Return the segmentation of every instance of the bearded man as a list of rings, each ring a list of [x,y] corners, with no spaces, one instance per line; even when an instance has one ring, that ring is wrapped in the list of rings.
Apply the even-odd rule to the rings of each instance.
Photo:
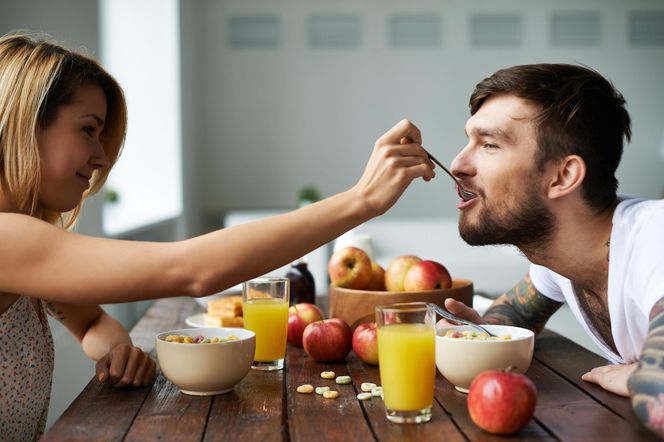
[[[475,197],[460,201],[459,231],[463,239],[471,245],[509,244],[518,247],[531,262],[529,273],[513,288],[498,298],[483,316],[459,302],[447,298],[445,305],[454,314],[479,323],[509,324],[528,328],[538,333],[561,305],[567,303],[576,318],[612,364],[594,369],[581,378],[616,394],[631,397],[633,408],[644,425],[660,436],[664,436],[664,424],[657,411],[664,408],[664,322],[664,200],[651,201],[616,196],[618,184],[615,173],[622,155],[623,141],[631,138],[630,119],[623,96],[599,73],[586,67],[560,64],[519,65],[498,71],[478,84],[470,99],[471,116],[465,126],[468,143],[453,161],[451,170],[465,189],[474,193]]]

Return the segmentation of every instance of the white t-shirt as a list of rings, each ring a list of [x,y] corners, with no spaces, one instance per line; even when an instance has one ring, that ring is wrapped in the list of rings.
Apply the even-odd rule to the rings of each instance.
[[[664,200],[651,201],[638,199],[628,199],[620,202],[614,211],[610,243],[608,279],[608,306],[611,323],[611,330],[618,355],[606,344],[580,309],[573,287],[570,280],[542,266],[531,264],[530,275],[535,288],[544,295],[554,300],[567,303],[575,316],[593,340],[603,351],[609,360],[615,363],[629,363],[636,362],[640,356],[648,332],[650,312],[655,302],[664,296]]]

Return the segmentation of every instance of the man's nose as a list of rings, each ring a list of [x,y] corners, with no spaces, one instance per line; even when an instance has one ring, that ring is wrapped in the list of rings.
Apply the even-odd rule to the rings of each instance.
[[[468,145],[459,152],[453,160],[451,164],[451,173],[457,177],[461,178],[472,175],[474,170],[471,165],[469,152],[468,151]]]

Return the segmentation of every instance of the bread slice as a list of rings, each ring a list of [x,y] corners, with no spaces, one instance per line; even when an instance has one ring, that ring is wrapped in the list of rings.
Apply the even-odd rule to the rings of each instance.
[[[205,313],[204,316],[204,320],[205,324],[209,326],[224,327],[229,327],[242,328],[244,324],[243,321],[243,317],[238,317],[217,315],[213,314]]]
[[[220,298],[208,302],[208,311],[204,315],[204,321],[206,325],[221,327],[243,327],[242,298],[241,296],[228,296]]]
[[[243,316],[242,311],[242,296],[229,296],[227,297],[219,298],[208,302],[208,314],[235,317],[239,317]]]

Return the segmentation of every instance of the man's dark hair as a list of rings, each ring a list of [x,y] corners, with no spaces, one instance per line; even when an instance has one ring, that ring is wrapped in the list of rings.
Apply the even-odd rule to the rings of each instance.
[[[599,211],[606,209],[615,201],[618,184],[615,173],[623,152],[623,139],[631,140],[630,116],[625,107],[625,100],[609,81],[593,70],[583,66],[563,64],[535,64],[516,66],[500,70],[478,83],[469,101],[471,115],[476,113],[487,99],[494,96],[509,94],[535,103],[540,109],[535,119],[539,152],[536,159],[541,170],[547,162],[560,159],[569,154],[579,155],[586,162],[586,175],[582,185],[582,195],[591,206]]]

